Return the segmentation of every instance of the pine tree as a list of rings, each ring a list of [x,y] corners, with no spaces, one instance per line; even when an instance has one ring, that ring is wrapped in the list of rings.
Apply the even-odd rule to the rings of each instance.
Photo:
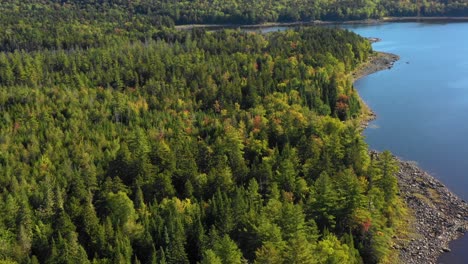
[[[285,255],[286,261],[284,262],[295,264],[313,264],[318,263],[315,256],[313,255],[314,249],[313,244],[308,241],[305,236],[302,232],[296,232],[293,236],[288,243],[288,247],[287,247]]]
[[[212,250],[207,250],[203,253],[203,257],[201,262],[199,263],[202,264],[220,264],[224,263],[219,256],[217,256],[215,252]]]
[[[384,192],[385,196],[385,201],[390,204],[395,198],[398,191],[397,180],[395,176],[396,172],[398,171],[398,167],[395,160],[392,156],[390,152],[384,151],[379,157],[379,161],[377,165],[380,170],[382,174],[381,178],[377,184]]]
[[[336,223],[336,218],[335,211],[339,208],[337,199],[337,195],[334,189],[333,183],[327,173],[323,172],[320,176],[315,182],[314,187],[315,193],[311,197],[310,206],[310,210],[309,214],[314,217],[320,229],[327,227],[334,228]]]
[[[222,263],[227,263],[238,264],[242,263],[242,254],[235,242],[231,240],[229,236],[225,235],[217,241],[214,242],[213,249],[214,253],[221,259]]]

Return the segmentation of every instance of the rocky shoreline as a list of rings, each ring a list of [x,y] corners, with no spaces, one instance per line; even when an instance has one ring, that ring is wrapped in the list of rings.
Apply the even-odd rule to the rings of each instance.
[[[449,243],[463,235],[468,229],[468,204],[450,191],[441,182],[418,167],[416,163],[405,161],[398,158],[399,170],[397,176],[400,193],[399,194],[409,208],[413,219],[407,219],[410,233],[403,237],[395,236],[393,248],[399,251],[400,262],[411,264],[435,264],[441,253],[450,252]],[[376,52],[372,57],[352,74],[354,81],[381,70],[390,69],[399,58],[398,56],[390,53]],[[365,113],[361,124],[365,128],[376,116],[363,101]],[[377,156],[378,152],[370,150],[371,156]]]
[[[357,80],[373,73],[387,69],[391,69],[396,61],[397,61],[401,58],[399,56],[394,54],[382,52],[374,52],[370,57],[367,62],[364,63],[359,67],[352,73],[354,80]],[[370,41],[376,42],[381,40],[375,38],[370,38]]]
[[[449,246],[449,242],[460,237],[467,231],[468,225],[468,204],[462,200],[445,187],[441,182],[422,170],[414,163],[405,161],[398,159],[400,169],[397,175],[400,195],[412,212],[414,219],[409,223],[414,233],[409,235],[409,239],[395,238],[394,243],[394,248],[399,250],[400,254],[400,260],[404,263],[418,264],[422,263],[426,264],[437,263],[437,260],[441,253],[450,252]]]

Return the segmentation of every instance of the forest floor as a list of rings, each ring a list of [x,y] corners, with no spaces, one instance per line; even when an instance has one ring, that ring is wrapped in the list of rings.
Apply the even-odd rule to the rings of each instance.
[[[400,230],[399,234],[393,237],[393,248],[398,254],[401,263],[410,264],[435,264],[442,253],[450,251],[449,242],[462,236],[468,229],[468,204],[462,200],[445,187],[441,182],[418,167],[416,163],[401,160],[397,158],[399,167],[398,177],[399,195],[408,207],[410,216],[405,221],[406,230]],[[399,58],[397,55],[377,51],[371,58],[352,73],[352,78],[356,80],[381,70],[390,69]],[[363,128],[367,127],[370,121],[377,117],[368,106],[361,100],[364,110],[360,121]],[[371,151],[371,155],[378,155],[376,151]]]

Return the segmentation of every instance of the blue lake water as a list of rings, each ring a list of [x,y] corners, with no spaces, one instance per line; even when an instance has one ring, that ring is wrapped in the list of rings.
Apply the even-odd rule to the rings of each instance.
[[[393,53],[402,57],[392,69],[376,73],[357,81],[355,85],[361,96],[376,113],[378,118],[363,132],[371,149],[392,151],[396,155],[407,160],[414,160],[424,169],[439,179],[451,190],[464,199],[468,200],[468,23],[387,23],[389,24],[347,26],[347,28],[363,36],[380,38],[383,40],[373,45],[375,50]],[[439,263],[468,263],[468,235],[451,244],[452,252],[444,255],[439,259]]]
[[[417,161],[420,166],[430,172],[461,197],[468,200],[468,23],[438,24],[404,23],[390,23],[373,26],[355,26],[350,29],[364,36],[380,37],[382,41],[374,44],[374,50],[394,53],[402,57],[392,69],[376,73],[360,80],[355,84],[361,96],[379,116],[365,132],[366,140],[372,149],[383,150],[387,149],[404,159]]]

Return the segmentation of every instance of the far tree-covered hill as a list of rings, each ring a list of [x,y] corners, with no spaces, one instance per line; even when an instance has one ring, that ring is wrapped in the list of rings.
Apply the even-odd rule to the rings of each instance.
[[[114,19],[131,18],[126,22],[131,22],[139,16],[146,16],[145,21],[157,24],[166,24],[173,20],[176,24],[197,23],[227,23],[246,24],[268,22],[304,21],[317,20],[349,20],[373,18],[380,18],[384,16],[468,16],[468,3],[464,0],[326,0],[194,0],[187,1],[159,0],[48,0],[41,1],[35,0],[3,0],[0,5],[7,13],[16,13],[21,12],[22,18],[26,19],[28,13],[41,12],[43,16],[50,15],[60,19],[64,18],[60,13],[67,14],[72,20],[78,17],[86,19],[101,19],[102,14],[109,18]]]
[[[368,0],[355,1],[319,0],[203,0],[180,1],[159,0],[4,0],[0,2],[0,51],[29,50],[87,48],[105,45],[119,39],[135,40],[142,41],[175,38],[168,34],[168,28],[172,28],[176,24],[199,23],[222,23],[245,24],[268,22],[280,22],[322,20],[350,20],[372,18],[380,18],[386,16],[455,16],[468,16],[468,2],[464,0]]]

